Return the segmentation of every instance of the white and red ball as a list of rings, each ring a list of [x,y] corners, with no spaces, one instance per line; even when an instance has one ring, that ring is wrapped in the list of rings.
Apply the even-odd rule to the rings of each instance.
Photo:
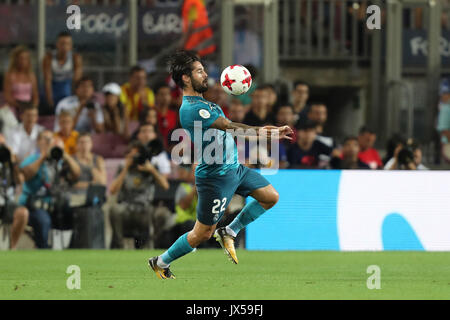
[[[241,95],[247,92],[250,88],[252,84],[252,77],[250,73],[244,66],[240,65],[233,65],[224,69],[221,75],[220,82],[225,92],[232,95]]]

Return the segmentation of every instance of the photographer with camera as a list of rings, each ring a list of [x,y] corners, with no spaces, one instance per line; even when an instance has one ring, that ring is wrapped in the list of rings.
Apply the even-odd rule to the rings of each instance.
[[[427,170],[429,169],[422,164],[422,152],[419,143],[413,139],[409,139],[406,141],[403,139],[398,139],[396,147],[394,151],[394,156],[386,164],[384,168],[386,170]]]
[[[59,102],[56,108],[56,116],[59,116],[63,110],[68,111],[74,118],[75,130],[79,132],[91,132],[102,133],[104,130],[104,118],[102,108],[98,103],[94,101],[94,85],[92,79],[83,76],[77,83],[75,87],[75,95],[67,97]],[[56,118],[54,131],[59,133],[59,122]]]
[[[27,224],[29,213],[25,206],[19,206],[15,200],[15,192],[16,186],[21,184],[21,180],[17,157],[6,143],[4,136],[0,134],[0,172],[2,179],[0,186],[0,220],[5,224],[11,224],[11,230],[10,247],[12,250],[16,249],[17,244],[21,234],[23,233]]]
[[[110,217],[113,232],[111,248],[123,248],[123,237],[133,237],[136,241],[136,247],[154,247],[154,242],[165,228],[165,224],[170,218],[172,214],[166,207],[160,206],[155,207],[153,203],[156,184],[165,190],[169,190],[169,183],[160,165],[165,163],[160,160],[163,149],[162,143],[157,139],[152,125],[143,125],[138,135],[138,141],[134,141],[130,146],[130,150],[125,159],[125,164],[123,168],[119,168],[119,173],[116,179],[112,182],[110,190],[113,195],[117,195],[117,203],[113,204],[111,208]],[[163,168],[166,172],[168,168]]]
[[[55,139],[54,134],[47,130],[40,133],[37,140],[38,148],[38,152],[25,159],[20,166],[21,171],[25,178],[22,193],[19,199],[19,204],[28,208],[29,212],[29,224],[33,227],[34,235],[34,240],[38,248],[48,248],[48,235],[49,231],[52,226],[52,219],[51,214],[55,214],[54,205],[60,200],[59,198],[64,192],[63,184],[69,180],[77,180],[80,174],[80,168],[76,162],[68,153],[64,152],[64,146],[61,140]]]

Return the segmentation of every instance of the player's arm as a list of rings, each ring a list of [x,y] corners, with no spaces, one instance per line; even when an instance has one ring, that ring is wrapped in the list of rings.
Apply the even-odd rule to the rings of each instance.
[[[220,117],[216,119],[210,127],[224,131],[232,130],[238,135],[242,135],[252,137],[257,137],[264,136],[270,138],[272,132],[277,131],[279,135],[279,139],[284,139],[291,140],[293,139],[289,136],[293,134],[292,129],[288,126],[279,127],[271,126],[260,127],[254,126],[250,126],[240,123],[233,122],[223,117]]]

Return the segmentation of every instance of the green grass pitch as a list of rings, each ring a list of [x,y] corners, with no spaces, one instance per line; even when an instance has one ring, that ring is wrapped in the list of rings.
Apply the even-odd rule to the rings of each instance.
[[[220,250],[206,249],[196,251],[173,263],[172,268],[177,280],[159,280],[147,266],[147,258],[161,253],[161,250],[149,251],[81,251],[32,251],[0,252],[0,299],[189,299],[222,300],[257,299],[275,300],[298,299],[450,299],[450,253],[410,252],[260,252],[238,250],[239,265],[233,265]],[[78,265],[81,270],[81,290],[67,290],[66,281],[69,276],[66,272],[69,265]],[[381,289],[369,290],[366,285],[369,275],[366,268],[371,265],[378,265],[381,271]]]

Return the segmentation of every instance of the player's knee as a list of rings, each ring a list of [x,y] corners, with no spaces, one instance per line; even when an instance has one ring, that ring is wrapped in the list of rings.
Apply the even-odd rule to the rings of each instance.
[[[28,221],[29,214],[27,208],[23,207],[18,207],[14,212],[14,220],[18,221],[20,223],[27,223]]]
[[[273,190],[270,195],[268,199],[267,198],[266,208],[267,210],[275,206],[279,199],[279,195],[277,191],[275,190]]]

